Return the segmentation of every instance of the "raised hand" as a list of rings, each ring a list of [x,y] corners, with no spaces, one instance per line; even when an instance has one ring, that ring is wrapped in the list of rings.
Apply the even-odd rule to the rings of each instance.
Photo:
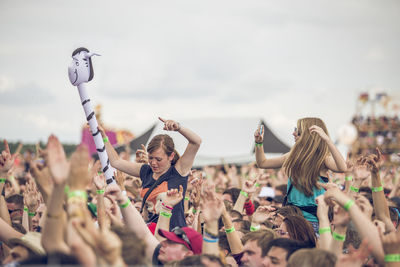
[[[177,204],[183,199],[183,188],[181,184],[179,187],[179,189],[171,189],[166,192],[166,196],[163,201],[166,205],[174,207]]]
[[[400,254],[400,231],[393,231],[385,235],[381,232],[380,231],[380,236],[385,254]]]
[[[164,127],[163,129],[167,131],[179,131],[180,129],[180,125],[179,123],[172,120],[167,120],[160,117],[159,116],[159,120],[164,123]]]
[[[366,157],[365,156],[362,160],[362,163],[365,164],[369,171],[376,174],[377,173],[379,172],[379,168],[381,164],[381,160],[382,156],[381,152],[378,147],[376,150],[377,154],[371,154]]]
[[[79,145],[76,150],[72,155],[70,161],[71,162],[69,175],[68,176],[68,182],[71,191],[76,190],[84,190],[91,180],[88,169],[89,163],[89,155],[87,147],[84,145]]]
[[[270,213],[276,211],[276,208],[269,206],[259,206],[255,212],[252,216],[252,222],[258,224],[260,224],[264,222],[270,217]]]
[[[218,198],[216,195],[214,185],[208,185],[203,189],[202,200],[200,206],[202,211],[202,215],[205,222],[216,221],[218,220],[222,213],[224,206],[222,199]]]
[[[70,166],[68,162],[63,148],[57,137],[52,135],[48,138],[47,149],[47,159],[52,179],[55,184],[63,184],[66,180],[69,174]]]
[[[357,181],[361,182],[361,183],[370,177],[370,172],[364,164],[364,158],[360,157],[357,161],[353,168],[354,178]]]
[[[106,184],[105,178],[104,174],[100,173],[96,174],[93,178],[93,182],[96,187],[97,190],[100,190],[105,188]]]
[[[261,143],[263,142],[264,134],[264,129],[263,125],[260,125],[257,129],[254,134],[256,144],[257,143]]]
[[[4,146],[5,148],[0,155],[0,175],[5,175],[13,166],[15,158],[17,155],[18,154],[11,155],[8,143],[5,138],[4,141]]]
[[[314,125],[310,127],[309,130],[312,135],[312,133],[316,133],[325,141],[329,141],[330,139],[328,135],[326,134],[322,128],[316,125]]]
[[[258,178],[256,178],[254,179],[246,180],[243,185],[243,186],[242,190],[247,193],[249,194],[249,196],[254,193],[257,189],[256,185],[258,180]]]
[[[139,149],[137,150],[135,155],[136,155],[135,161],[138,163],[142,163],[147,164],[148,162],[148,154],[146,149],[144,145],[142,143],[141,145],[141,149]]]
[[[120,186],[121,190],[125,191],[125,177],[124,173],[123,173],[119,170],[117,170],[114,174],[116,182],[119,186]]]
[[[31,212],[35,212],[37,209],[40,203],[39,194],[37,191],[36,186],[34,181],[30,180],[28,180],[26,184],[26,186],[25,190],[23,194],[24,205],[27,206],[29,211]]]

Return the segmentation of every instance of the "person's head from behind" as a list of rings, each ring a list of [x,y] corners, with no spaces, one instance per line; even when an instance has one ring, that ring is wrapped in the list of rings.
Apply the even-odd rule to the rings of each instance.
[[[312,248],[314,249],[301,249],[292,254],[289,259],[287,266],[290,267],[305,267],[314,266],[333,267],[335,266],[337,258],[333,253],[322,249]]]
[[[316,185],[319,179],[320,172],[324,167],[324,162],[329,153],[328,145],[320,136],[317,132],[310,133],[310,128],[314,125],[321,128],[329,137],[327,129],[323,121],[318,118],[304,118],[299,120],[298,120],[296,129],[295,130],[297,137],[295,144],[291,150],[289,156],[282,166],[285,172],[291,179],[294,186],[302,191],[306,196],[311,196],[313,191],[313,187],[320,188]]]
[[[262,256],[265,252],[263,254],[263,251],[267,246],[270,241],[274,239],[275,235],[273,231],[268,229],[264,229],[256,231],[247,233],[242,239],[243,246],[243,255],[241,261],[243,266],[250,266],[257,267],[262,266],[263,257]]]
[[[159,235],[167,239],[161,242],[161,247],[159,253],[158,260],[164,264],[172,261],[181,260],[188,256],[201,254],[202,248],[202,235],[193,229],[189,227],[176,227],[171,231],[159,230]]]
[[[220,258],[214,255],[204,254],[200,255],[195,255],[189,256],[178,262],[176,266],[193,266],[216,267],[220,267],[224,266]]]
[[[154,173],[163,173],[168,170],[170,166],[175,164],[179,158],[179,156],[175,149],[175,146],[173,140],[169,135],[163,134],[158,135],[154,136],[147,146],[149,164],[152,169]]]
[[[304,243],[296,240],[285,238],[278,238],[269,242],[266,248],[263,250],[265,254],[262,255],[263,259],[262,263],[264,267],[285,267],[289,258],[294,252],[298,250],[306,247]]]
[[[7,243],[11,249],[8,256],[4,259],[2,263],[6,264],[14,262],[21,262],[35,256],[41,256],[45,255],[45,251],[41,245],[41,234],[36,232],[29,232],[20,238],[14,238],[10,239]]]
[[[277,234],[284,238],[289,238],[300,241],[305,243],[307,247],[311,248],[316,246],[316,238],[313,229],[311,225],[307,220],[302,217],[294,215],[289,215],[284,218],[282,223],[280,227],[276,230]]]

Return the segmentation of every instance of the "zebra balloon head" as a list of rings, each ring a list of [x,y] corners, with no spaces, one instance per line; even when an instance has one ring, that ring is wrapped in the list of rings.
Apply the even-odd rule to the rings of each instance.
[[[72,56],[73,60],[71,64],[68,68],[68,71],[70,82],[75,86],[92,80],[94,73],[91,58],[94,54],[99,56],[101,55],[94,53],[90,53],[88,49],[81,47],[73,51]]]

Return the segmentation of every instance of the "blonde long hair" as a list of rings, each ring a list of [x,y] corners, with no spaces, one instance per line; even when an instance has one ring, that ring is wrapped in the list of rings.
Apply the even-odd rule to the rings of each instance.
[[[325,167],[324,162],[329,153],[328,144],[316,133],[310,133],[309,128],[314,125],[321,127],[327,135],[329,135],[326,127],[323,121],[318,118],[303,118],[298,120],[297,125],[299,138],[292,148],[288,157],[283,165],[284,170],[291,179],[292,184],[306,195],[310,197],[313,193],[313,187],[320,188],[317,184],[321,170]]]

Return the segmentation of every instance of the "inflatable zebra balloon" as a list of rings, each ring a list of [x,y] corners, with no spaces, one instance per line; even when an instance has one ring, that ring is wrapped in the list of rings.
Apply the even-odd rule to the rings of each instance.
[[[95,55],[99,55],[94,53],[90,53],[88,49],[81,47],[83,48],[77,48],[72,54],[72,64],[68,68],[68,72],[70,81],[72,85],[77,86],[81,100],[82,105],[91,131],[94,139],[94,141],[104,174],[105,174],[107,184],[113,183],[115,182],[114,173],[114,168],[110,164],[103,140],[101,135],[98,129],[98,125],[94,111],[90,102],[90,99],[85,88],[85,83],[92,80],[94,75],[92,62],[91,57]]]

